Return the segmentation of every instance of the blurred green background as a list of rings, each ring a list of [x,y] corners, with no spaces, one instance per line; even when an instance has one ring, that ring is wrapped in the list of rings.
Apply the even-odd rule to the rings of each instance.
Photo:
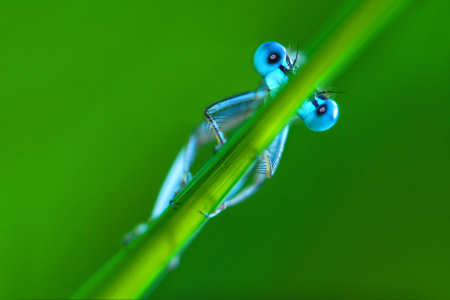
[[[202,121],[202,109],[218,99],[256,88],[260,80],[252,65],[252,55],[259,44],[271,40],[306,48],[346,1],[218,1],[214,2],[90,1],[1,1],[0,6],[0,198],[1,203],[0,298],[66,298],[118,251],[122,235],[148,217],[160,186],[175,156],[195,125]],[[447,96],[450,85],[449,1],[416,1],[380,35],[331,86],[348,93],[339,95],[340,119],[334,128],[324,133],[311,132],[301,125],[291,130],[283,159],[276,175],[251,199],[211,220],[184,254],[178,269],[169,273],[154,292],[151,298],[178,299],[207,298],[223,299],[380,298],[450,298],[449,180],[450,113]]]

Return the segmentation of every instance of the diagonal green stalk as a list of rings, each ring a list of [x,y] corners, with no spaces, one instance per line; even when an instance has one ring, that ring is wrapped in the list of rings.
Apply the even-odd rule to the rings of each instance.
[[[253,118],[245,123],[239,131],[208,162],[198,173],[175,200],[182,203],[177,211],[167,209],[159,219],[154,223],[147,233],[132,245],[121,250],[72,297],[75,298],[141,298],[145,296],[150,287],[154,286],[165,272],[166,268],[172,257],[184,249],[206,223],[208,219],[201,215],[199,211],[214,211],[234,185],[238,182],[249,169],[256,158],[285,125],[304,99],[308,97],[316,87],[336,76],[376,34],[408,4],[408,0],[371,0],[362,2],[352,2],[350,10],[344,19],[327,34],[328,38],[317,46],[312,57],[282,91],[277,95],[276,99],[260,109]]]

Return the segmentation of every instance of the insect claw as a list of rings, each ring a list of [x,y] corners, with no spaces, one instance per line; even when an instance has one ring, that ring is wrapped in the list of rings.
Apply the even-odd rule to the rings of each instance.
[[[179,205],[182,203],[171,201],[173,200],[170,200],[169,205],[175,210],[177,210],[175,206],[175,205]]]
[[[217,144],[213,149],[213,154],[216,154],[219,149],[224,145],[221,144]]]
[[[201,211],[198,212],[201,214],[206,218],[210,217],[209,216],[209,214],[207,212],[204,213]],[[207,210],[206,206],[204,206],[206,212],[206,210]]]
[[[206,218],[210,217],[209,216],[209,214],[208,213],[204,213],[200,211],[198,212],[201,214]]]

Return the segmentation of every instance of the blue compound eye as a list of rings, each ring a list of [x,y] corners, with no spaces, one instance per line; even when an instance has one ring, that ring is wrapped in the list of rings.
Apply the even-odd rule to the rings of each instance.
[[[266,42],[258,47],[254,55],[253,60],[254,66],[257,72],[263,77],[275,70],[281,65],[286,65],[286,51],[285,47],[280,44],[276,42]]]
[[[327,130],[333,126],[336,122],[339,114],[339,110],[336,102],[330,99],[314,103],[318,106],[313,105],[310,101],[306,106],[303,107],[303,111],[299,114],[308,128],[314,131],[323,131]],[[309,110],[309,112],[305,114],[305,110]]]

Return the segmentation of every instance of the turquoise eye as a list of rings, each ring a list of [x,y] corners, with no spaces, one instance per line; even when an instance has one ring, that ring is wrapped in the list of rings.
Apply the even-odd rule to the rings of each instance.
[[[316,98],[312,101],[308,101],[296,112],[304,122],[307,127],[311,130],[316,131],[323,131],[327,130],[333,126],[336,122],[338,118],[339,112],[338,106],[335,101],[330,99],[324,100]]]
[[[257,72],[263,77],[264,77],[281,66],[286,64],[286,50],[284,46],[276,42],[266,42],[258,47],[254,55],[253,60],[254,66]]]

